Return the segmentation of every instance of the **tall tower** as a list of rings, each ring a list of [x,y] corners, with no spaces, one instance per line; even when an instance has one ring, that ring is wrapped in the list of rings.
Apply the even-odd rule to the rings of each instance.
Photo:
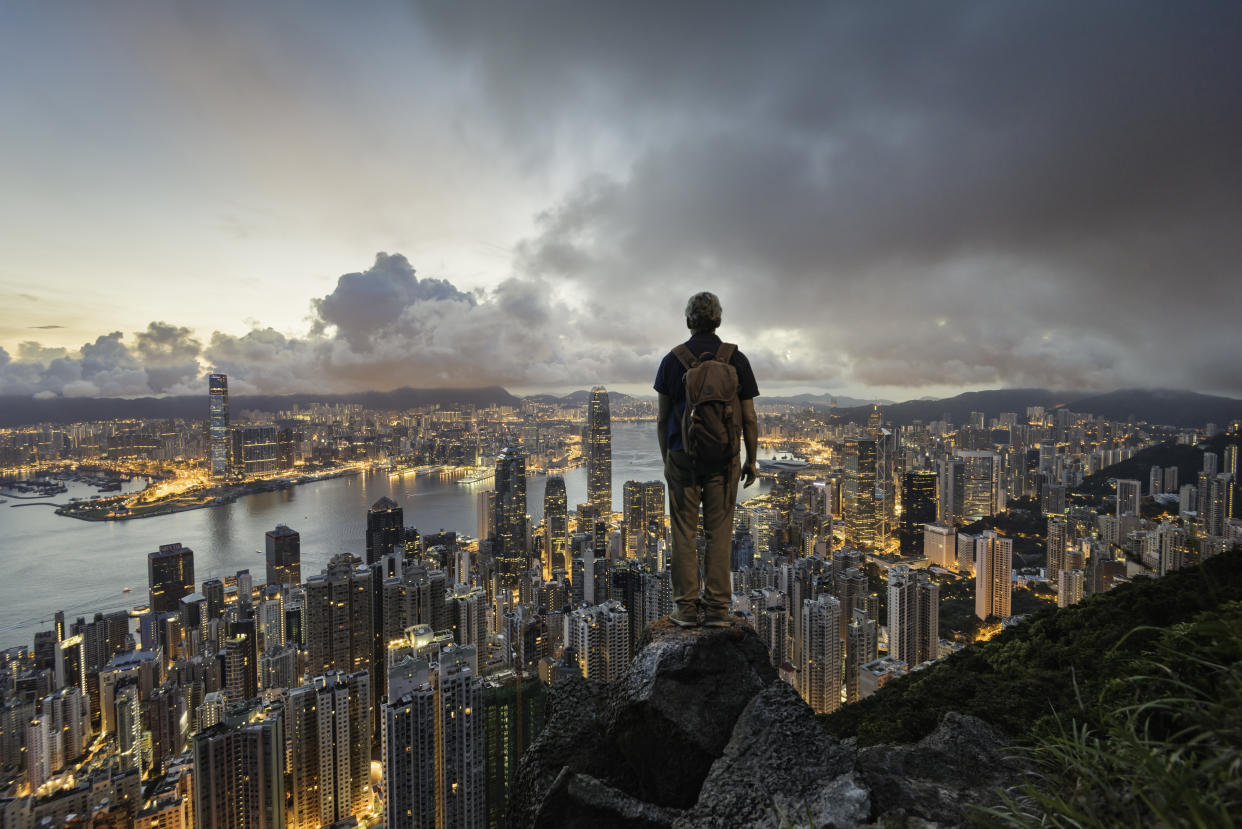
[[[1069,538],[1068,527],[1067,523],[1063,517],[1050,517],[1047,522],[1046,543],[1047,556],[1046,561],[1046,571],[1048,576],[1056,584],[1061,570],[1065,569]]]
[[[619,601],[611,600],[602,604],[575,610],[564,616],[565,646],[574,648],[583,677],[590,680],[613,681],[619,678],[629,663],[631,658],[629,613]]]
[[[588,409],[586,457],[587,463],[587,502],[597,506],[602,517],[612,513],[612,456],[609,400],[607,392],[603,386],[597,386],[592,389]]]
[[[332,559],[324,572],[308,579],[305,588],[305,628],[304,635],[308,656],[307,669],[313,676],[338,671],[353,673],[366,670],[374,675],[374,658],[375,644],[373,607],[373,571],[365,566],[355,566],[359,559],[349,554],[340,554]]]
[[[1116,506],[1115,515],[1118,519],[1127,514],[1138,516],[1141,512],[1139,507],[1141,486],[1140,480],[1118,479],[1116,483]]]
[[[209,379],[209,457],[212,478],[224,478],[229,472],[229,452],[231,442],[227,374],[210,374]]]
[[[554,474],[546,479],[544,499],[544,580],[550,580],[554,569],[562,569],[567,574],[571,572],[572,567],[569,554],[569,545],[567,496],[564,478]]]
[[[834,712],[840,707],[842,683],[841,605],[836,598],[822,593],[816,600],[803,600],[801,611],[802,646],[799,662],[799,680],[801,696],[817,714]]]
[[[266,581],[268,585],[300,584],[300,534],[283,524],[278,524],[275,529],[266,533]]]
[[[366,545],[366,564],[373,564],[395,548],[404,548],[403,509],[394,501],[384,495],[369,510],[367,516]]]
[[[284,764],[285,744],[281,717],[273,712],[261,719],[235,727],[219,724],[197,734],[193,740],[194,794],[194,814],[199,826],[244,826],[259,829],[283,829],[285,822]]]
[[[178,612],[180,599],[194,592],[195,583],[193,551],[179,543],[160,545],[159,551],[148,554],[149,589],[149,601],[150,609],[155,612]]]
[[[991,530],[986,530],[975,540],[976,594],[976,616],[982,620],[992,616],[1004,619],[1011,616],[1012,577],[1012,539],[1001,537]]]
[[[289,691],[285,703],[285,720],[290,742],[290,775],[293,793],[292,826],[297,829],[331,825],[366,812],[370,799],[369,771],[370,765],[370,676],[365,672],[350,674],[334,672],[313,678],[311,683]]]
[[[905,555],[916,555],[923,551],[924,524],[935,522],[937,512],[936,495],[938,475],[932,470],[914,470],[903,475],[901,497],[902,508],[901,523],[901,552]]]
[[[939,586],[930,580],[926,573],[912,570],[907,565],[896,565],[889,574],[888,592],[889,655],[903,661],[910,667],[935,659],[938,655],[939,632],[938,628]]]
[[[501,583],[504,587],[511,588],[516,586],[527,566],[526,530],[527,503],[525,466],[526,456],[519,449],[507,448],[500,453],[496,463],[495,480],[498,548],[497,553]]]
[[[871,551],[883,546],[879,528],[881,516],[877,495],[878,484],[877,473],[877,441],[872,438],[848,440],[845,444],[845,485],[843,495],[843,504],[845,523],[845,545],[864,551]]]

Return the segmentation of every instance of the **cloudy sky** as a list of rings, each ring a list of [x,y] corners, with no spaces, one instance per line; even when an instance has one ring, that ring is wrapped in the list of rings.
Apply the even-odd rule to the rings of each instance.
[[[499,384],[518,391],[575,389],[597,382],[632,392],[649,388],[659,357],[685,334],[682,310],[689,293],[712,289],[725,304],[724,335],[753,357],[762,391],[803,390],[900,399],[1014,385],[1088,390],[1167,386],[1242,397],[1242,327],[1242,5],[1228,2],[672,3],[495,2],[0,2],[0,394],[130,395],[204,392],[206,369],[227,371],[233,389],[274,393]]]

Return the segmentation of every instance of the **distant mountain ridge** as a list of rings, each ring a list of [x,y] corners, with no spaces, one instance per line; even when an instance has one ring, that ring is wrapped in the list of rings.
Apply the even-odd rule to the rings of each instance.
[[[59,398],[37,399],[30,397],[0,396],[0,427],[12,427],[41,423],[68,423],[93,420],[120,419],[204,419],[207,415],[208,397],[205,385],[203,394],[196,396],[126,398]],[[235,412],[247,409],[272,412],[317,404],[359,404],[374,410],[401,410],[429,405],[517,406],[521,401],[500,386],[452,389],[441,388],[419,389],[405,387],[386,392],[367,392],[351,394],[230,395],[230,407]]]
[[[988,420],[1004,412],[1015,412],[1023,418],[1028,407],[1041,406],[1049,410],[1059,408],[1124,421],[1130,418],[1155,424],[1200,428],[1209,422],[1224,426],[1233,420],[1242,419],[1242,400],[1179,390],[1159,389],[1126,389],[1103,393],[1060,391],[1024,388],[969,392],[950,398],[935,400],[914,400],[883,407],[884,419],[896,425],[908,425],[917,420],[924,423],[946,419],[955,424],[965,423],[972,411],[983,412]],[[836,413],[844,420],[862,423],[871,413],[870,405],[852,408],[837,408]]]
[[[1053,391],[1031,388],[970,392],[944,399],[921,399],[882,405],[885,421],[898,425],[947,419],[956,425],[966,422],[971,411],[982,411],[989,420],[1003,412],[1015,412],[1022,418],[1029,406],[1061,407],[1118,420],[1134,419],[1152,423],[1200,428],[1208,422],[1223,426],[1242,417],[1242,400],[1185,391],[1162,389],[1126,389],[1105,393]],[[372,410],[398,410],[430,405],[518,406],[522,399],[565,406],[584,406],[591,392],[583,389],[564,396],[541,394],[518,398],[499,386],[453,389],[415,389],[406,387],[391,391],[348,394],[235,395],[230,398],[234,410],[274,411],[317,403],[332,404],[358,403]],[[205,387],[203,395],[159,398],[64,398],[0,397],[0,427],[127,418],[165,419],[174,418],[202,419],[206,416],[207,396]],[[801,394],[794,397],[760,397],[761,404],[783,404],[828,409],[835,396],[837,416],[846,421],[866,422],[874,403],[830,394]],[[608,392],[611,405],[642,399],[614,391]]]

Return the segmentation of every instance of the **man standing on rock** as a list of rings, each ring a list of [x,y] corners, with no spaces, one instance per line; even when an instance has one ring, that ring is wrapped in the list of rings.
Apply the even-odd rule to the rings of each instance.
[[[750,487],[756,478],[757,422],[753,401],[759,392],[748,359],[731,343],[723,343],[716,333],[723,313],[717,296],[703,291],[689,298],[684,315],[692,336],[664,357],[653,385],[659,396],[658,437],[669,492],[672,533],[672,585],[676,607],[669,619],[681,627],[698,626],[700,610],[706,626],[729,627],[731,598],[730,556],[738,479],[744,477],[744,486]],[[701,585],[696,539],[701,506],[706,544]],[[745,464],[739,464],[739,444],[744,439]]]

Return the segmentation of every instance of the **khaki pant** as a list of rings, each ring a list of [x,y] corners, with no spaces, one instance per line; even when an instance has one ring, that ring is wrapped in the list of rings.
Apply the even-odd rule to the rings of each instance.
[[[734,511],[741,465],[736,461],[714,472],[696,471],[690,458],[682,451],[669,450],[665,463],[665,475],[669,491],[672,537],[672,557],[671,574],[674,600],[679,608],[693,609],[701,602],[705,610],[729,610],[732,597],[730,569]],[[701,505],[706,546],[703,565],[703,585],[700,600],[700,572],[696,542]]]

